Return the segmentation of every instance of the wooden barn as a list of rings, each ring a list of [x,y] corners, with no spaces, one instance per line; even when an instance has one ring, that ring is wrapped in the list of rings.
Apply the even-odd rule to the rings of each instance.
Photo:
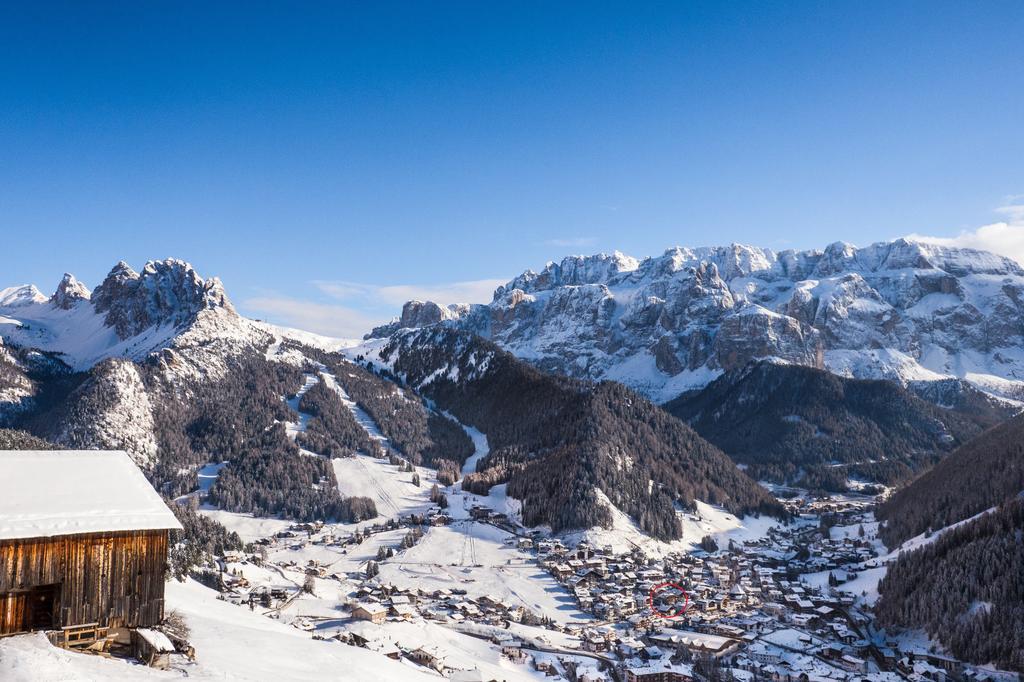
[[[37,630],[57,630],[86,625],[101,628],[130,628],[154,626],[163,619],[165,581],[168,557],[168,530],[182,527],[127,454],[120,451],[0,451],[0,635]]]

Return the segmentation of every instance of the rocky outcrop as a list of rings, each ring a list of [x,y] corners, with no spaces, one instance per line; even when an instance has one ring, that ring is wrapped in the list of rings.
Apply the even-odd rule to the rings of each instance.
[[[6,346],[0,337],[0,425],[6,424],[11,418],[31,407],[36,390],[35,384],[29,377],[22,364],[11,349]]]
[[[121,261],[93,293],[73,276],[67,273],[49,299],[29,285],[0,291],[0,424],[18,424],[49,437],[56,443],[69,447],[126,449],[142,465],[151,468],[159,461],[153,405],[161,394],[165,402],[190,401],[203,387],[222,380],[248,358],[262,357],[274,338],[266,329],[236,314],[217,278],[204,279],[186,262],[172,259],[147,263],[139,273]]]
[[[70,396],[64,409],[59,410],[48,434],[53,442],[68,448],[124,449],[140,466],[149,467],[154,463],[158,447],[156,437],[151,399],[138,368],[133,362],[125,360],[107,360],[94,368],[86,382]]]
[[[670,249],[660,256],[639,260],[620,254],[569,257],[538,272],[527,271],[498,289],[489,305],[442,308],[429,303],[408,304],[400,319],[372,334],[385,337],[398,329],[442,324],[472,331],[543,368],[581,378],[618,380],[658,400],[670,399],[685,389],[700,387],[724,371],[742,367],[753,360],[776,358],[857,378],[886,378],[902,383],[951,377],[965,378],[992,394],[1017,400],[1024,384],[1024,271],[1015,261],[989,253],[901,239],[860,248],[837,242],[821,250],[779,252],[735,244],[726,247]]]
[[[91,293],[87,287],[79,281],[71,273],[65,273],[54,294],[51,296],[50,301],[53,305],[64,310],[69,310],[81,301],[89,300]]]
[[[219,308],[234,313],[234,311],[218,278],[202,279],[190,264],[180,260],[169,259],[162,261],[149,261],[139,274],[122,261],[117,264],[93,293],[92,298],[96,311],[105,314],[107,325],[114,328],[121,339],[133,336],[152,326],[168,324],[178,326],[192,321],[199,312],[206,309]]]
[[[453,304],[442,306],[434,302],[413,300],[405,303],[400,317],[392,322],[375,328],[365,336],[369,338],[382,338],[390,335],[399,329],[420,328],[431,326],[442,322],[460,319],[471,313],[472,309],[482,307],[463,304]]]

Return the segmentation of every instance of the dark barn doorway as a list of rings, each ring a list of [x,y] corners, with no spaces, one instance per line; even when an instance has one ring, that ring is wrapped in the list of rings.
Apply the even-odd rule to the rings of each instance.
[[[59,610],[60,584],[53,584],[33,588],[29,594],[29,609],[28,617],[31,630],[52,629],[58,627],[57,614]]]
[[[60,584],[50,584],[0,595],[0,634],[11,634],[36,630],[48,630],[58,628],[58,617],[60,602]]]

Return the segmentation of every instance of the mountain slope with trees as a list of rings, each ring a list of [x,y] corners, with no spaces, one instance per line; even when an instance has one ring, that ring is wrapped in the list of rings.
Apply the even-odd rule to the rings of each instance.
[[[0,421],[65,448],[126,449],[161,493],[173,498],[198,490],[197,469],[209,463],[227,462],[207,498],[230,510],[300,519],[332,518],[348,522],[377,515],[370,500],[341,497],[328,459],[303,458],[279,424],[299,419],[285,401],[302,387],[305,366],[267,359],[267,350],[275,340],[274,331],[237,315],[217,278],[202,279],[188,263],[171,259],[149,262],[139,273],[119,262],[94,293],[67,275],[51,298],[32,287],[19,287],[4,294],[0,354]],[[350,447],[353,435],[338,433],[338,437]]]
[[[996,506],[1024,491],[1024,415],[1020,415],[987,431],[955,450],[911,484],[893,494],[875,513],[883,523],[879,534],[890,548],[918,534],[945,527]]]
[[[996,510],[946,532],[930,544],[902,555],[890,566],[879,586],[880,598],[876,609],[880,624],[923,629],[943,643],[957,658],[977,663],[994,663],[1001,668],[1024,672],[1024,519],[1024,498],[1014,497]]]
[[[889,381],[849,379],[815,368],[772,362],[760,362],[726,373],[701,390],[686,393],[664,405],[667,411],[690,424],[695,430],[745,466],[752,477],[781,483],[794,482],[807,487],[835,491],[844,490],[848,477],[892,484],[932,464],[948,451],[1009,416],[1013,409],[966,386],[958,387],[958,409],[947,409],[922,399],[898,385]]]
[[[548,524],[557,530],[609,524],[611,511],[597,499],[599,489],[646,532],[661,539],[677,539],[681,533],[675,505],[692,508],[695,500],[721,505],[734,513],[783,513],[782,508],[768,493],[735,467],[728,457],[685,425],[631,390],[611,382],[595,384],[544,373],[477,336],[449,329],[437,328],[395,335],[379,353],[379,359],[397,376],[441,408],[487,435],[491,451],[462,485],[481,493],[492,485],[507,482],[509,494],[523,501],[524,521],[529,524]]]
[[[370,417],[393,448],[415,465],[425,465],[440,469],[453,466],[457,469],[474,451],[472,441],[459,424],[425,404],[416,393],[388,378],[379,376],[357,362],[353,362],[339,354],[288,341],[286,346],[297,350],[326,369],[353,402]],[[371,455],[376,449],[363,450]]]

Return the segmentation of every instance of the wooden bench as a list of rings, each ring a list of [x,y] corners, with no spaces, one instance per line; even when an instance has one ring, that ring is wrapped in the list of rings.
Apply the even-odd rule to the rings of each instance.
[[[100,627],[97,622],[77,625],[62,627],[62,645],[64,648],[79,647],[88,647],[94,644],[98,641],[106,638],[109,630],[107,627]]]

